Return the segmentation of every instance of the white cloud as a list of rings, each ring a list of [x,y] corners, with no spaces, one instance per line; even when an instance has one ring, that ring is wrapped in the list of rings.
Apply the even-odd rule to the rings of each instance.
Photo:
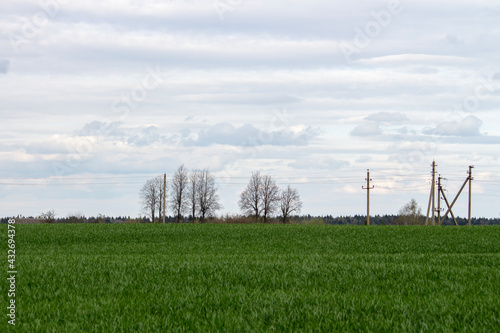
[[[423,130],[423,134],[446,136],[458,136],[462,137],[477,136],[481,135],[480,129],[483,123],[480,119],[474,116],[468,116],[460,121],[447,121],[437,124],[437,126],[433,128],[428,128]]]

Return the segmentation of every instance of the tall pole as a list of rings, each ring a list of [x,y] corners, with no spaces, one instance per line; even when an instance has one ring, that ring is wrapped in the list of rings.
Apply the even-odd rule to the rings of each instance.
[[[451,210],[462,192],[465,187],[465,186],[469,180],[469,177],[467,177],[461,188],[457,194],[453,201],[444,215],[445,218],[451,211]]]
[[[432,212],[431,224],[434,225],[435,223],[435,184],[436,164],[434,160],[432,163],[432,177],[430,194],[426,220],[424,225],[428,225],[430,212]]]
[[[435,161],[433,161],[432,168],[432,220],[431,218],[432,225],[435,225],[435,185],[436,165]]]
[[[453,219],[456,226],[458,226],[458,224],[454,215],[453,211],[451,209],[450,205],[443,189],[441,189],[441,194],[443,195],[443,199],[444,199],[446,204],[448,208],[448,210],[451,214]],[[447,215],[446,213],[443,217],[443,219],[446,219]]]
[[[438,225],[441,225],[441,209],[440,205],[441,199],[441,194],[442,190],[441,179],[442,179],[440,175],[439,174],[438,181],[438,206],[437,210],[438,214]]]
[[[164,173],[163,191],[163,223],[165,223],[165,215],[166,195],[166,173]]]
[[[472,197],[472,179],[473,181],[472,173],[472,169],[475,167],[473,166],[469,166],[469,173],[468,171],[469,177],[468,176],[469,184],[469,194],[468,213],[468,224],[470,227],[471,223],[471,215]]]
[[[370,180],[371,182],[369,168],[367,171],[367,179],[366,177],[367,184],[367,188],[364,187],[362,188],[367,190],[367,214],[366,225],[369,225],[370,223],[370,189],[373,189],[374,187],[375,186],[370,186]]]

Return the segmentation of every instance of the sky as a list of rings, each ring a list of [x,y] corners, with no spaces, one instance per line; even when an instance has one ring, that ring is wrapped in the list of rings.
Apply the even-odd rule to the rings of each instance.
[[[371,192],[371,215],[395,214],[414,197],[426,214],[431,184],[431,164],[434,159],[447,197],[451,202],[466,179],[469,166],[473,164],[472,215],[479,217],[500,217],[500,112],[500,4],[497,0],[429,1],[225,0],[136,0],[122,1],[12,0],[2,2],[0,25],[0,216],[36,216],[53,208],[59,218],[78,213],[86,215],[141,216],[139,190],[147,179],[165,173],[169,179],[180,164],[191,170],[207,168],[216,176],[224,214],[239,214],[238,199],[254,170],[274,177],[280,187],[290,184],[299,190],[304,214],[341,216],[366,213],[366,180],[368,168],[374,188]],[[458,199],[453,210],[457,216],[467,216],[467,189]]]

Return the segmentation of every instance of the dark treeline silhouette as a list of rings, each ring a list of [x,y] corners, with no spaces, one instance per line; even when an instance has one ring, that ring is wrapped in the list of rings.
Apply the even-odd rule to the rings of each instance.
[[[84,216],[71,216],[58,218],[54,218],[53,221],[49,221],[40,217],[26,216],[5,217],[0,219],[0,224],[6,224],[9,219],[15,219],[17,223],[23,224],[44,223],[151,223],[151,219],[145,216],[132,218],[129,216],[120,216],[114,217],[108,216],[101,215],[97,216],[92,216],[88,217]],[[176,221],[176,218],[172,216],[166,216],[166,223],[172,223]]]
[[[323,224],[334,225],[364,225],[366,220],[366,215],[342,216],[335,217],[331,215],[319,216],[308,215],[290,216],[290,224],[306,224],[319,225]],[[52,223],[151,223],[150,217],[139,217],[133,218],[125,216],[112,217],[100,215],[91,217],[79,216],[74,216],[58,218],[56,217]],[[207,220],[208,223],[263,223],[262,219],[256,222],[255,218],[241,215],[225,215],[227,216],[214,217]],[[374,225],[397,225],[398,215],[376,215],[370,217],[370,223]],[[17,216],[15,217],[5,217],[0,219],[0,224],[6,224],[10,218],[14,218],[17,223],[25,224],[36,223],[47,223],[46,220],[29,216]],[[500,225],[500,218],[488,218],[480,217],[471,219],[472,225]],[[268,219],[267,223],[277,224],[282,222],[280,217],[273,217]],[[196,223],[200,220],[194,219],[190,216],[183,219],[181,223]],[[166,216],[166,223],[177,223],[177,217],[175,216]],[[456,217],[458,225],[467,225],[467,218]],[[454,225],[453,219],[447,218],[442,225]]]
[[[366,215],[342,216],[338,217],[334,217],[331,215],[321,216],[325,224],[342,225],[361,225],[365,224],[366,219]],[[399,225],[397,219],[401,216],[397,215],[378,215],[374,216],[370,216],[370,224],[377,225]],[[480,217],[478,218],[471,218],[471,225],[500,225],[500,218],[488,218]],[[467,225],[468,219],[466,218],[456,217],[457,223],[460,225]],[[453,219],[448,218],[441,224],[446,225],[454,225]],[[436,219],[436,225],[437,223],[437,217]]]

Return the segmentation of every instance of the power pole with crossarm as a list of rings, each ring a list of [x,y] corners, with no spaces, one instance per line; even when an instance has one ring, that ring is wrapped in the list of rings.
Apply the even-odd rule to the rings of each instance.
[[[374,186],[370,186],[370,181],[373,179],[370,179],[370,173],[368,168],[367,173],[367,179],[366,177],[367,184],[366,188],[364,187],[362,188],[367,190],[367,212],[366,225],[369,225],[370,223],[370,189],[374,189]]]
[[[165,217],[166,195],[166,173],[164,173],[163,190],[163,223],[165,223]]]
[[[434,225],[435,223],[435,218],[434,220],[435,212],[435,184],[436,166],[437,166],[435,161],[433,161],[432,164],[432,174],[431,189],[429,198],[429,202],[427,211],[427,215],[425,223],[425,225],[428,225],[430,212],[432,211],[432,213],[431,224]]]

